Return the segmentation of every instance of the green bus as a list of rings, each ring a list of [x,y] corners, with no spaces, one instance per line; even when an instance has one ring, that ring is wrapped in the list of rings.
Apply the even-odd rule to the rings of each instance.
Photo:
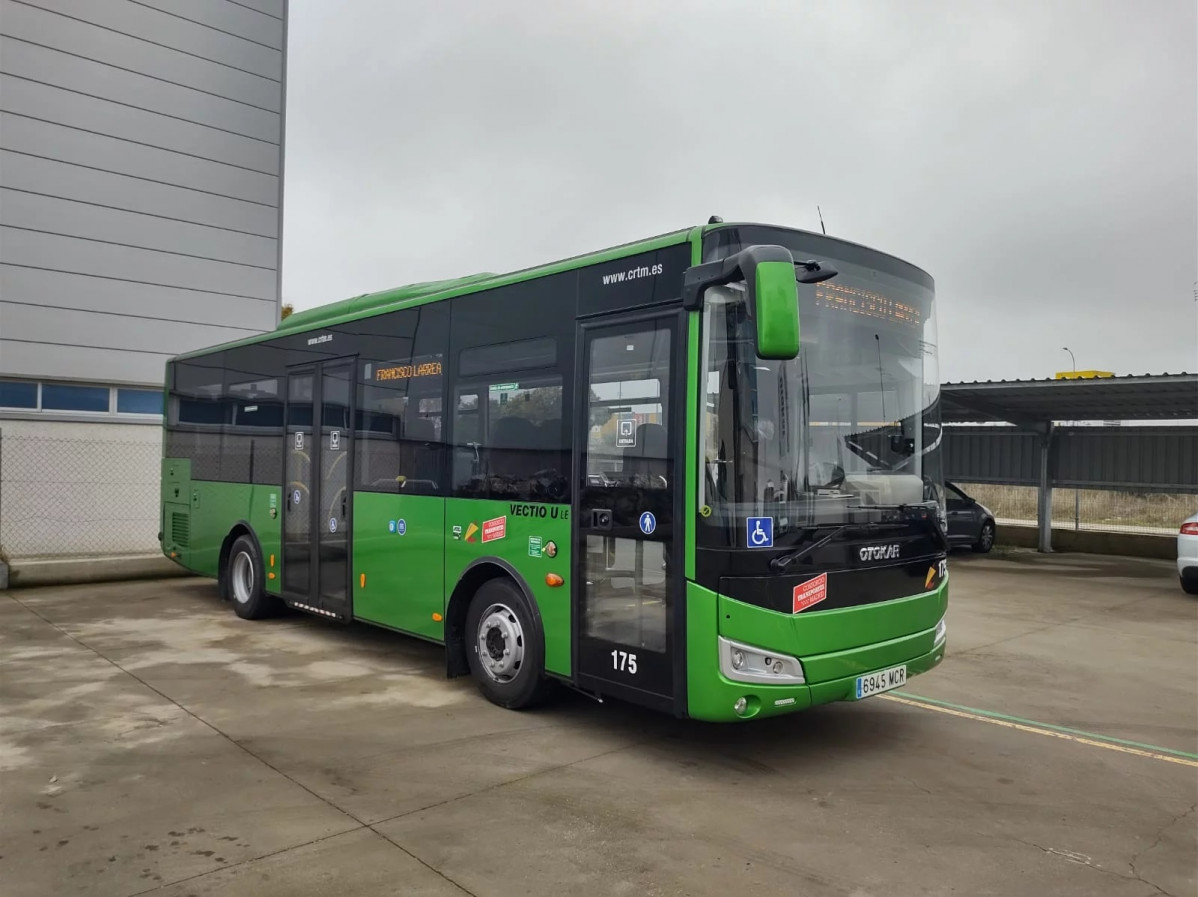
[[[533,705],[560,682],[598,699],[623,699],[677,715],[718,722],[751,719],[884,692],[939,664],[945,650],[947,582],[934,282],[924,270],[890,255],[818,233],[712,218],[708,223],[508,275],[480,274],[359,296],[290,315],[271,333],[173,357],[167,364],[160,542],[164,554],[192,572],[213,578],[238,615],[254,619],[292,608],[342,622],[363,621],[445,645],[447,676],[471,675],[487,699],[512,709]]]

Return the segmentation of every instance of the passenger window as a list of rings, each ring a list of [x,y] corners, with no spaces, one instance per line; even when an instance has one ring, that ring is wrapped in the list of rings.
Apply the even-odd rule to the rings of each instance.
[[[556,374],[546,374],[513,381],[492,382],[459,389],[456,400],[454,461],[454,491],[457,496],[527,501],[566,502],[569,494],[569,458],[562,406],[562,378]]]
[[[358,488],[364,491],[440,495],[442,475],[442,394],[443,372],[441,355],[380,363],[368,362],[361,365],[355,443]]]

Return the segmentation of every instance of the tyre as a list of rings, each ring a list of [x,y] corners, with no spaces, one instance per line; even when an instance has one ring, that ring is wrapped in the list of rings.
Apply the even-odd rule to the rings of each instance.
[[[278,599],[265,591],[263,566],[260,554],[254,540],[247,535],[242,535],[236,539],[231,547],[224,572],[226,591],[235,612],[241,617],[247,619],[259,619],[274,615],[282,605]]]
[[[1198,577],[1188,578],[1183,576],[1179,578],[1181,587],[1184,592],[1191,595],[1198,595]]]
[[[466,616],[467,657],[471,672],[483,695],[494,704],[510,709],[523,709],[539,703],[548,694],[549,684],[544,675],[544,650],[543,637],[528,599],[514,583],[507,579],[497,578],[485,582],[473,596]]]
[[[972,547],[975,552],[982,553],[987,553],[992,549],[995,539],[995,524],[991,521],[986,521],[983,525],[978,537]]]

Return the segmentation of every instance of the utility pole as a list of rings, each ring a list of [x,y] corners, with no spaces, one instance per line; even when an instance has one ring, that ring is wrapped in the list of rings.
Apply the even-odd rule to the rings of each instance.
[[[1080,505],[1079,492],[1075,487],[1075,505],[1074,514],[1075,532],[1080,530]],[[1066,347],[1062,347],[1064,351],[1068,352],[1071,355],[1072,369],[1075,374],[1077,370],[1074,354],[1070,348]]]

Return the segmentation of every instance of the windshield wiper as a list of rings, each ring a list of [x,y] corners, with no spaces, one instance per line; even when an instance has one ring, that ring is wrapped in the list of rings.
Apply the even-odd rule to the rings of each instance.
[[[839,526],[826,536],[817,542],[797,551],[771,559],[770,568],[776,572],[784,571],[789,565],[813,552],[827,543],[854,524],[849,523]]]

